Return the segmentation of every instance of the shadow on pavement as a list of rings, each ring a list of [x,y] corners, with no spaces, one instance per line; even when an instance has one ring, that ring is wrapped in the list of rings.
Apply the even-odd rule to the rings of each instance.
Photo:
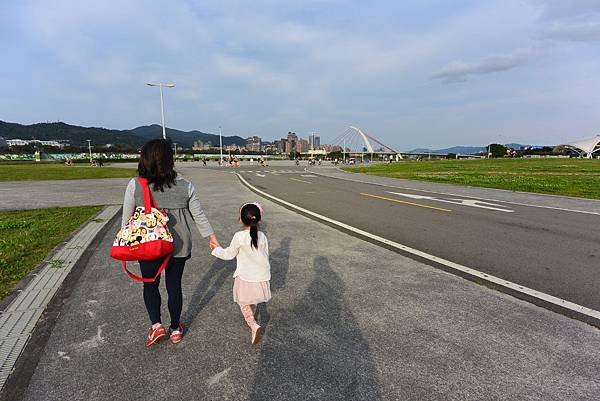
[[[271,275],[270,286],[272,291],[275,292],[286,287],[286,279],[289,268],[289,262],[291,238],[289,237],[284,237],[281,241],[279,248],[270,254],[271,270]],[[270,321],[270,315],[268,311],[266,303],[257,304],[257,309],[256,316],[260,325],[267,329]]]
[[[271,279],[270,284],[272,292],[285,288],[287,275],[289,268],[289,262],[291,238],[289,237],[284,237],[281,241],[279,248],[270,254],[271,272]]]
[[[263,343],[256,374],[249,399],[254,401],[265,400],[381,400],[375,365],[370,355],[369,348],[348,305],[343,297],[344,283],[330,267],[328,259],[324,257],[315,257],[314,262],[314,278],[306,290],[303,299],[290,310],[272,322]]]
[[[211,268],[206,272],[198,284],[189,302],[187,310],[182,314],[181,321],[189,328],[191,328],[195,319],[198,315],[210,302],[219,291],[229,276],[232,274],[233,270],[231,267],[232,262],[216,259],[213,263]]]

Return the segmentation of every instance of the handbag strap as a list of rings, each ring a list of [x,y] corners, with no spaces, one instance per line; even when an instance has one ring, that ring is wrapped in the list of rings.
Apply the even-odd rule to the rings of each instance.
[[[143,192],[144,206],[146,214],[151,214],[151,207],[157,208],[157,206],[150,190],[147,178],[140,177],[136,177],[141,187]]]
[[[172,258],[172,254],[168,254],[165,258],[159,267],[156,274],[153,278],[146,278],[136,275],[127,269],[127,265],[126,261],[122,261],[123,268],[127,275],[131,278],[137,281],[146,283],[155,282],[167,265]]]

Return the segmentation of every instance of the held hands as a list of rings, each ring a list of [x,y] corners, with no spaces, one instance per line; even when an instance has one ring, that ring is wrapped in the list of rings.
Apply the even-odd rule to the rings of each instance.
[[[220,247],[220,244],[215,234],[211,234],[209,238],[209,244],[208,244],[210,249],[213,250],[218,247]]]

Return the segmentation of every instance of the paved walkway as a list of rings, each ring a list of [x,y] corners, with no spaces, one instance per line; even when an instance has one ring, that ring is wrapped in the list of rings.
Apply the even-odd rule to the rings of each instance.
[[[296,214],[263,199],[266,211],[265,230],[270,240],[273,300],[259,311],[259,319],[267,328],[262,344],[253,347],[249,343],[249,333],[231,297],[233,263],[212,259],[204,240],[195,236],[193,256],[184,273],[184,320],[190,328],[183,342],[176,346],[167,342],[148,349],[142,343],[148,323],[139,284],[126,279],[116,262],[107,257],[116,223],[99,245],[63,307],[22,399],[37,400],[290,400],[592,400],[600,398],[600,330],[435,269]],[[231,173],[184,168],[197,187],[209,217],[224,244],[237,228],[237,212],[241,202],[256,200],[257,196],[240,185]]]
[[[129,178],[119,179],[111,179],[56,180],[44,181],[24,181],[4,182],[0,183],[0,210],[29,209],[70,206],[122,204],[124,191]]]

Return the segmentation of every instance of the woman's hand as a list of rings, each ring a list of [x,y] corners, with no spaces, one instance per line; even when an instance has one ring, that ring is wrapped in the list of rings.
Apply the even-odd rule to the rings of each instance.
[[[218,247],[220,247],[220,244],[215,234],[211,234],[209,237],[209,248],[212,250]]]

